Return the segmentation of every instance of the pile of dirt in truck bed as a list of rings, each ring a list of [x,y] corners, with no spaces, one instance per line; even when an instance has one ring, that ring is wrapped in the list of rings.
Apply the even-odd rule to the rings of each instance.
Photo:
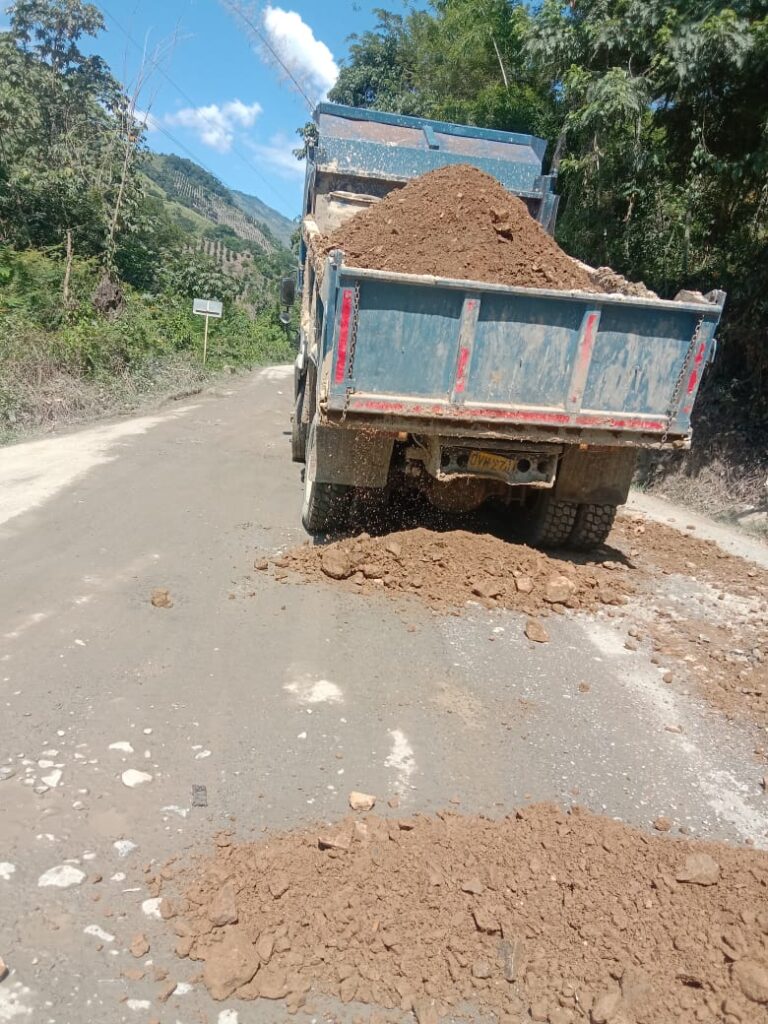
[[[293,569],[309,579],[343,581],[361,593],[413,594],[430,606],[442,610],[461,607],[473,600],[492,607],[509,608],[530,615],[547,615],[550,611],[581,610],[625,603],[633,588],[623,564],[612,560],[582,563],[550,556],[543,552],[490,535],[456,530],[443,533],[419,528],[377,537],[364,534],[320,547],[307,544],[274,559],[273,566],[278,577]]]
[[[568,813],[549,805],[535,805],[497,821],[448,813],[402,819],[369,816],[310,831],[274,835],[259,843],[236,845],[229,835],[218,835],[214,855],[179,872],[177,867],[148,869],[150,893],[165,896],[159,908],[176,935],[176,954],[203,963],[202,979],[214,999],[284,999],[288,1009],[316,1012],[311,1000],[322,994],[402,1013],[412,1010],[419,1024],[435,1024],[445,1014],[495,1014],[499,1021],[533,1020],[553,1024],[692,1024],[703,1021],[744,1024],[768,1021],[768,857],[764,852],[654,836],[574,808]]]
[[[509,285],[567,290],[595,290],[589,274],[565,253],[530,215],[524,202],[507,191],[495,178],[469,165],[452,165],[427,173],[394,192],[375,205],[356,214],[319,244],[325,253],[337,248],[344,251],[346,264],[374,269],[483,281]]]

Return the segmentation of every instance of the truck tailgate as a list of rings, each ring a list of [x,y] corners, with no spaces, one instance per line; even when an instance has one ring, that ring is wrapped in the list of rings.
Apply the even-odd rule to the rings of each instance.
[[[332,350],[327,410],[393,419],[430,418],[513,426],[571,435],[593,429],[641,441],[637,434],[680,437],[689,434],[691,410],[704,368],[711,357],[724,295],[717,293],[717,302],[688,303],[610,295],[522,288],[350,268],[329,260],[324,277],[326,309],[325,353]]]

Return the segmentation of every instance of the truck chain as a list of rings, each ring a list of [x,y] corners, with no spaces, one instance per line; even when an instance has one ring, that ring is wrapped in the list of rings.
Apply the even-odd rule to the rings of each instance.
[[[354,370],[354,365],[357,337],[359,316],[360,296],[360,282],[356,280],[354,291],[351,329],[349,343],[347,367],[347,374],[348,382],[352,381]],[[345,390],[345,396],[341,419],[342,423],[346,418],[351,398],[354,389],[349,382]]]
[[[666,444],[674,417],[678,410],[687,368],[691,357],[699,341],[704,315],[701,313],[698,320],[687,349],[685,353],[676,379],[667,413],[667,425],[661,439],[661,445]]]

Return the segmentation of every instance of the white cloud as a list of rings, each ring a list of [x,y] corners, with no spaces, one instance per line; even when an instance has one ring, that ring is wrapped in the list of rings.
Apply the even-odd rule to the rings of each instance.
[[[297,12],[269,5],[264,9],[263,22],[270,43],[282,62],[307,92],[316,94],[316,98],[324,97],[335,83],[339,73],[339,68],[326,44],[316,38],[312,30]]]
[[[294,156],[292,150],[298,147],[298,140],[294,141],[282,132],[272,136],[267,143],[260,143],[248,140],[247,144],[249,149],[258,159],[262,163],[280,177],[292,181],[303,178],[305,173],[305,164]]]
[[[220,152],[225,153],[231,149],[237,128],[251,128],[262,110],[261,105],[256,102],[249,105],[242,103],[238,98],[220,105],[212,104],[195,108],[188,107],[166,116],[164,120],[166,124],[182,126],[194,130],[202,142]]]

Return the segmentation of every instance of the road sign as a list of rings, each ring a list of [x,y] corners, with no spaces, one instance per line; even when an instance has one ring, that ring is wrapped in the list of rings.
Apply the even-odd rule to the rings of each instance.
[[[221,318],[223,310],[222,302],[216,300],[200,299],[193,299],[193,313],[199,315],[216,318]]]

